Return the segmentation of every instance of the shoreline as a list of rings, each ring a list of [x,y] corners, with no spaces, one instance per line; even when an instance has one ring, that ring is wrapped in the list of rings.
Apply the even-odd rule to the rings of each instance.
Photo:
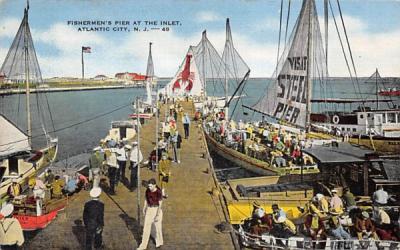
[[[34,88],[30,89],[30,93],[38,93],[57,92],[80,91],[94,90],[113,89],[134,88],[143,88],[146,86],[142,85],[105,85],[103,86],[90,86],[68,87],[60,87],[38,88]],[[0,96],[10,95],[21,94],[25,94],[26,90],[24,89],[17,89],[13,88],[15,89],[4,89],[0,90]]]

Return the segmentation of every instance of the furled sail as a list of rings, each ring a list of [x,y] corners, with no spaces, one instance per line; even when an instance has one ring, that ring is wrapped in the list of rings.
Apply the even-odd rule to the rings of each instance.
[[[281,56],[272,80],[267,90],[267,92],[252,108],[257,111],[299,127],[306,127],[307,117],[309,114],[308,106],[311,99],[312,83],[325,78],[326,74],[325,57],[316,8],[314,0],[304,0],[302,6],[300,13],[292,32],[290,39]]]
[[[26,75],[28,75],[28,79],[30,83],[42,83],[42,77],[33,42],[28,21],[28,9],[26,8],[24,12],[24,16],[16,35],[5,59],[0,70],[0,75],[5,75],[5,83],[21,83],[26,81]]]
[[[2,115],[0,115],[0,158],[16,153],[23,151],[29,151],[31,148],[28,141],[28,136],[16,127],[12,122],[7,119]]]
[[[152,43],[149,43],[149,52],[147,64],[146,75],[146,95],[147,93],[146,103],[150,105],[152,104],[152,90],[154,74],[154,67],[153,62],[151,49]]]

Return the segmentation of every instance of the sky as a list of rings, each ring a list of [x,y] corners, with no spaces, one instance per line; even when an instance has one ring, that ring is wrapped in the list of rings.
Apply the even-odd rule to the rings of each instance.
[[[271,77],[275,68],[278,48],[280,0],[146,0],[30,0],[29,20],[33,39],[44,78],[59,76],[81,77],[81,46],[90,46],[93,53],[84,55],[86,76],[91,77],[100,74],[113,76],[118,72],[132,72],[145,73],[148,53],[148,43],[153,42],[153,60],[156,75],[162,77],[173,77],[181,63],[189,46],[198,44],[203,30],[207,30],[207,36],[221,55],[225,41],[225,18],[230,18],[234,44],[237,50],[250,68],[252,77]],[[378,68],[382,76],[400,76],[400,0],[340,0],[341,7],[358,75],[369,76]],[[26,4],[26,0],[0,0],[0,62],[3,62],[23,16],[23,10]],[[349,76],[333,22],[329,23],[329,50],[328,54],[329,74],[333,76]],[[78,31],[79,25],[69,25],[67,21],[111,21],[110,31]],[[300,10],[301,0],[292,0],[289,22],[291,28]],[[315,0],[321,21],[323,12],[323,0]],[[159,21],[179,21],[179,25],[161,26]],[[284,0],[283,19],[286,23],[287,5],[288,1]],[[116,21],[130,21],[130,26],[114,25]],[[157,26],[143,25],[145,21],[158,21]],[[338,17],[336,0],[331,0],[336,17]],[[125,27],[131,31],[114,31],[111,29]],[[153,27],[160,30],[143,31],[145,26],[149,29]],[[133,21],[141,21],[141,25],[134,26]],[[134,31],[134,27],[140,28],[142,31]]]

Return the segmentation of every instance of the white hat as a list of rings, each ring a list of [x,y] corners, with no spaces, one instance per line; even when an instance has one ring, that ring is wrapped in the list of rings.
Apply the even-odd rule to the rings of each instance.
[[[278,217],[277,221],[278,223],[282,223],[285,222],[286,218],[283,216],[279,216],[281,217]]]
[[[331,190],[331,193],[337,193],[337,191],[338,190],[335,189]]]
[[[128,149],[132,149],[132,146],[127,144],[128,145],[123,146]]]
[[[316,197],[319,201],[320,200],[324,197],[323,194],[318,193],[317,195],[316,193]]]
[[[102,148],[100,146],[96,146],[98,147],[93,148],[93,151],[100,151]]]
[[[5,217],[6,217],[12,214],[14,209],[14,208],[13,204],[9,203],[7,204],[1,208],[0,214],[1,214]]]
[[[90,197],[95,198],[99,197],[102,191],[101,188],[97,187],[95,187],[91,189],[90,193]]]
[[[132,144],[133,145],[137,145],[139,143],[137,141],[133,141]]]

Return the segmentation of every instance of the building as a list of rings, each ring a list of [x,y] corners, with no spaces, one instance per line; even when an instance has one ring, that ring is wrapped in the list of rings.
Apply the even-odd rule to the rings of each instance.
[[[119,80],[123,80],[127,82],[130,82],[134,84],[144,84],[146,77],[147,76],[136,73],[132,73],[126,72],[124,73],[119,73],[115,74],[115,78]]]
[[[96,80],[103,81],[108,79],[108,77],[104,75],[100,74],[101,75],[97,75],[92,79]]]

